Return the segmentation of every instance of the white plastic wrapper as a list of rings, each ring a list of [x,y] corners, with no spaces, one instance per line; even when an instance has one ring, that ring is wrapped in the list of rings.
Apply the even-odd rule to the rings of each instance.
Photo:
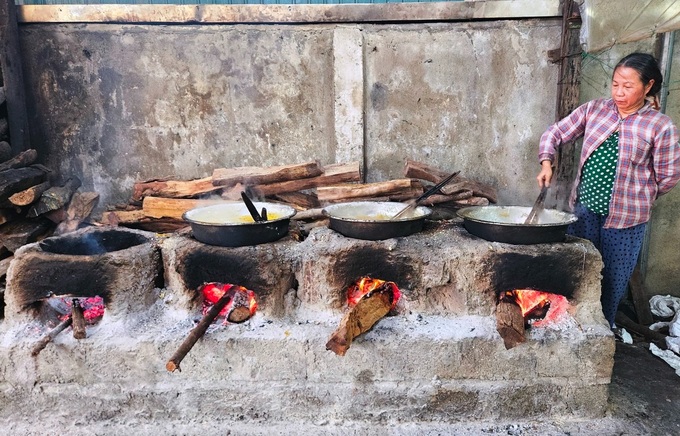
[[[626,43],[649,38],[655,34],[667,32],[680,28],[680,1],[670,0],[583,0],[579,8],[581,13],[582,23],[580,38],[583,47],[586,52],[593,53],[620,43]]]
[[[662,350],[652,343],[650,343],[650,350],[652,353],[666,362],[673,368],[676,370],[676,374],[680,376],[680,358],[677,354],[670,350]]]

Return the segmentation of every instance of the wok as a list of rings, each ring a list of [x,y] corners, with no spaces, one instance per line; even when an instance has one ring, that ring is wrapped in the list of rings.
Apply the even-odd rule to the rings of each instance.
[[[254,245],[276,241],[288,234],[290,219],[296,212],[293,208],[282,204],[261,202],[252,202],[259,209],[266,208],[269,220],[265,221],[255,222],[245,204],[241,202],[226,202],[224,203],[192,209],[183,214],[183,219],[190,223],[194,238],[201,242],[212,245],[231,247]]]
[[[475,206],[461,209],[456,213],[462,218],[465,229],[470,233],[474,235],[490,241],[514,244],[530,244],[564,242],[567,227],[578,219],[573,214],[553,209],[543,209],[538,215],[537,224],[523,224],[531,211],[531,207],[509,206]]]
[[[365,202],[358,202],[340,203],[323,208],[323,214],[329,218],[329,227],[342,235],[358,239],[371,240],[381,240],[409,235],[421,231],[423,227],[425,218],[431,215],[432,211],[428,207],[419,206],[398,219],[391,219],[404,208],[404,204],[399,202]]]

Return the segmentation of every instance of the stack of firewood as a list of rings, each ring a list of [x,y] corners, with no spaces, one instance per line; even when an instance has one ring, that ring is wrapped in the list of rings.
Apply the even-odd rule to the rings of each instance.
[[[49,178],[51,171],[43,165],[35,164],[37,153],[35,149],[29,149],[0,163],[0,279],[4,279],[7,269],[15,251],[23,245],[37,241],[49,236],[62,234],[76,230],[83,221],[88,218],[97,202],[99,194],[91,192],[76,192],[82,183],[76,177],[68,179],[63,185],[53,185]],[[0,148],[6,149],[4,156],[12,155],[8,142],[2,141]]]
[[[138,182],[134,184],[132,196],[127,204],[114,206],[102,215],[102,224],[124,226],[158,232],[171,232],[187,226],[181,216],[188,210],[225,201],[239,201],[243,191],[255,200],[285,203],[297,209],[296,220],[317,221],[323,218],[321,209],[328,204],[353,201],[406,201],[417,198],[429,187],[449,175],[436,168],[414,161],[407,161],[404,178],[381,182],[363,183],[358,162],[346,163],[323,166],[316,162],[279,166],[218,168],[208,177],[191,180],[157,179]],[[459,175],[441,189],[440,193],[428,197],[422,204],[452,210],[471,205],[485,205],[496,202],[497,196],[494,188],[465,178]]]

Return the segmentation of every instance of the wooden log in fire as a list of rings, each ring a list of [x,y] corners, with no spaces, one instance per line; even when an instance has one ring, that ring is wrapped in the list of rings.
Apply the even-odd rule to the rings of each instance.
[[[67,318],[41,338],[35,345],[32,350],[31,355],[36,357],[47,345],[47,344],[54,340],[57,335],[67,328],[72,324],[72,319],[70,316]]]
[[[507,301],[500,301],[496,307],[497,329],[504,342],[506,349],[510,349],[521,343],[525,342],[525,324],[521,309],[518,305]]]
[[[233,286],[229,291],[225,292],[221,297],[207,312],[196,326],[191,330],[189,334],[174,354],[166,364],[166,369],[171,372],[178,370],[181,372],[180,363],[201,337],[203,337],[209,327],[217,317],[222,310],[230,301],[234,296],[236,292]]]
[[[86,338],[86,324],[83,309],[78,299],[72,299],[71,314],[73,333],[73,337],[76,339],[82,339]]]
[[[394,295],[386,286],[385,288],[378,288],[360,299],[358,303],[347,312],[341,321],[340,325],[332,335],[326,345],[326,349],[331,351],[340,356],[344,356],[346,352],[349,348],[354,338],[371,329],[375,323],[388,314],[391,309]]]

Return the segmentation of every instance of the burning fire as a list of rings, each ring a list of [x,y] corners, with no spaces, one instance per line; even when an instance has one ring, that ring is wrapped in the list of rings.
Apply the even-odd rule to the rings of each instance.
[[[395,308],[398,301],[401,296],[401,294],[397,286],[394,282],[388,282],[384,280],[367,277],[363,277],[359,280],[348,289],[348,303],[349,307],[353,307],[365,296],[378,289],[385,290],[381,288],[387,287],[392,293],[392,305],[390,309],[391,310]]]
[[[78,301],[83,310],[83,315],[87,323],[92,324],[96,323],[104,314],[105,310],[105,306],[103,298],[99,296],[84,298],[77,298]],[[61,299],[61,304],[66,308],[67,312],[60,317],[61,322],[70,316],[74,297],[66,297]]]
[[[222,296],[229,291],[233,290],[246,296],[250,313],[250,318],[254,315],[257,309],[257,303],[254,292],[244,287],[236,285],[212,282],[204,284],[201,291],[204,297],[203,308],[202,312],[204,316],[212,306],[219,301]],[[236,298],[232,298],[230,302],[221,310],[219,316],[227,317],[231,311]],[[225,318],[225,324],[227,321]]]
[[[516,289],[518,290],[507,291],[501,294],[500,300],[507,301],[516,303],[521,309],[523,317],[534,326],[544,326],[559,319],[566,311],[568,307],[568,302],[565,296],[528,289]]]

